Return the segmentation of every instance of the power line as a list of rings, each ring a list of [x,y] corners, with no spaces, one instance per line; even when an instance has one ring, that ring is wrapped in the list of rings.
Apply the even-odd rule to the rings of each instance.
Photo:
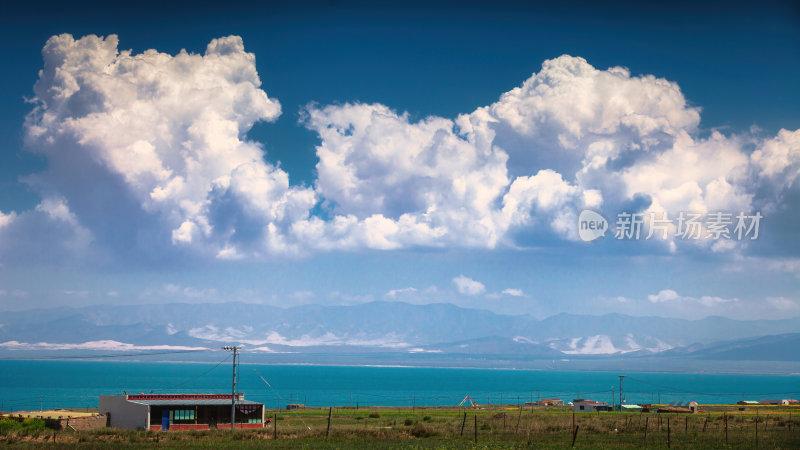
[[[197,376],[193,377],[173,386],[167,388],[159,389],[154,390],[153,392],[157,392],[162,391],[175,389],[198,379],[203,377],[208,374],[214,370],[229,359],[231,358],[231,355],[227,355],[224,359],[220,361],[210,369],[203,373]]]
[[[279,400],[283,401],[288,404],[280,395],[278,391],[272,387],[272,386],[255,368],[251,369],[256,373],[261,380],[268,386],[270,390],[272,390],[275,395]],[[309,431],[311,431],[310,426],[304,421],[302,416],[299,416],[300,419]],[[273,426],[277,426],[277,423],[273,425]],[[280,407],[280,402],[278,406]]]

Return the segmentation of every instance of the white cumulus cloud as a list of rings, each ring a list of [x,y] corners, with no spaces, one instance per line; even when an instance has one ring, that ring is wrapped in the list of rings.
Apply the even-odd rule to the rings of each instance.
[[[524,297],[525,293],[520,289],[512,288],[508,288],[500,292],[503,294],[515,297]]]
[[[35,108],[26,119],[26,139],[28,146],[48,159],[48,170],[30,181],[44,191],[56,191],[63,197],[61,217],[75,217],[75,221],[108,239],[119,239],[129,232],[141,236],[150,233],[151,245],[171,244],[190,246],[217,254],[225,250],[247,254],[292,251],[292,243],[284,237],[289,224],[306,216],[317,200],[311,188],[291,187],[286,172],[265,162],[263,149],[256,143],[242,138],[256,121],[274,121],[280,114],[280,104],[261,89],[253,54],[245,52],[241,37],[231,36],[212,40],[203,55],[180,52],[174,56],[151,50],[138,54],[118,49],[118,37],[86,36],[78,40],[67,34],[51,37],[43,49],[44,67],[35,86]]]
[[[463,275],[459,275],[459,276],[452,279],[452,281],[456,286],[458,292],[464,295],[472,296],[481,294],[485,292],[485,288],[484,284],[478,281],[472,279]]]
[[[648,300],[652,303],[659,303],[672,302],[688,304],[694,303],[709,307],[725,304],[734,303],[738,302],[739,300],[735,298],[731,299],[714,296],[703,296],[699,297],[681,296],[675,291],[670,289],[660,290],[657,294],[648,295]]]
[[[412,293],[418,292],[417,291],[417,289],[413,287],[405,287],[407,288],[394,289],[390,290],[386,293],[386,297],[393,298],[394,298],[403,294]]]

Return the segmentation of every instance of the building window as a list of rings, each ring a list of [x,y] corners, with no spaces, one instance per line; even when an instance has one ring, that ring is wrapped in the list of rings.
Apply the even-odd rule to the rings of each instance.
[[[187,410],[172,410],[170,413],[171,422],[177,424],[193,423],[195,419],[195,411],[191,409]]]

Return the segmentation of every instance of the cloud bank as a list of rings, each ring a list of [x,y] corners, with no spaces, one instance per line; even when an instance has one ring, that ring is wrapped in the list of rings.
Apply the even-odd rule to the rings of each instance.
[[[452,118],[432,116],[417,120],[386,105],[354,103],[306,107],[300,122],[319,136],[317,174],[313,186],[291,185],[288,172],[265,161],[263,146],[245,137],[255,122],[278,120],[281,104],[262,90],[253,55],[245,51],[241,37],[231,36],[212,40],[203,54],[119,51],[117,36],[75,38],[67,34],[50,37],[42,51],[44,64],[34,89],[34,107],[24,123],[27,148],[45,157],[48,169],[25,179],[44,199],[34,211],[0,213],[0,256],[10,259],[39,246],[39,253],[79,253],[95,248],[148,257],[179,253],[223,259],[261,258],[276,255],[301,255],[318,251],[428,247],[514,247],[519,233],[542,233],[555,242],[576,240],[576,217],[583,207],[615,212],[625,209],[676,216],[679,211],[706,213],[717,211],[785,211],[800,170],[800,130],[782,130],[775,136],[706,134],[700,128],[700,109],[689,104],[677,84],[651,75],[635,76],[621,66],[599,71],[582,58],[567,55],[543,62],[542,69],[491,104]],[[677,243],[668,237],[671,252],[681,245],[707,246],[704,242]]]

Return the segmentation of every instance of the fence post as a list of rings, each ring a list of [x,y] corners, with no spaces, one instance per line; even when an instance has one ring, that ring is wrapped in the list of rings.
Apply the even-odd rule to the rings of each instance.
[[[728,419],[727,414],[726,412],[724,416],[725,428],[725,440],[726,446],[728,443]]]
[[[327,424],[326,438],[328,438],[330,435],[331,426],[332,416],[332,407],[330,407],[329,412],[329,414]]]
[[[273,438],[276,439],[277,439],[277,412],[276,414],[275,412],[273,422],[274,420],[273,431]]]
[[[518,407],[518,419],[515,431],[515,434],[518,434],[520,423],[521,419],[522,409],[521,407]]]
[[[760,410],[756,409],[757,415],[756,414],[755,425],[755,440],[756,448],[758,448],[758,427],[759,411]]]
[[[468,413],[464,412],[463,420],[462,421],[461,432],[461,436],[463,436],[467,414]]]
[[[647,434],[649,422],[649,417],[650,416],[646,417],[644,433],[644,440],[646,444],[647,438]]]
[[[477,443],[478,432],[477,425],[477,415],[475,415],[474,418],[474,442]]]
[[[670,420],[668,416],[667,418],[667,440],[668,448],[672,447],[671,446],[670,437]]]
[[[579,426],[576,426],[574,430],[572,442],[572,445],[570,446],[574,447],[579,428]]]

